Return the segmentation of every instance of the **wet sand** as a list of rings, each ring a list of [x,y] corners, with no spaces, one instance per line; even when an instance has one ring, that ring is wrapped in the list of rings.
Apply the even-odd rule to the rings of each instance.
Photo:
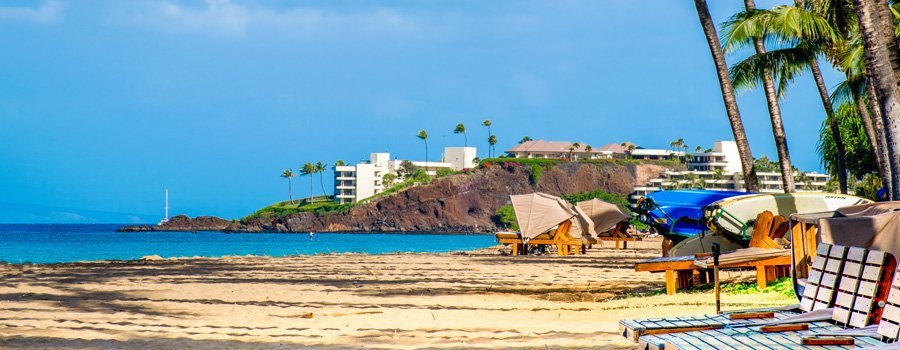
[[[230,257],[218,259],[183,259],[41,265],[0,265],[0,348],[130,348],[258,349],[307,347],[323,348],[442,348],[453,347],[512,348],[637,348],[617,333],[619,319],[711,313],[714,305],[712,293],[683,293],[673,296],[645,295],[664,288],[663,275],[633,272],[633,262],[659,255],[659,240],[638,243],[637,249],[594,248],[583,256],[505,257],[490,249],[468,253],[368,255],[345,254],[278,258],[256,257]],[[723,310],[788,304],[794,301],[773,293],[723,296]],[[752,274],[729,274],[731,278],[749,278]]]

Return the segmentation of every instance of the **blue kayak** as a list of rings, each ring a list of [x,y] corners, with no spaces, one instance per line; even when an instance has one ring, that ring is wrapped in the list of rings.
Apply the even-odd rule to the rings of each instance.
[[[639,202],[637,210],[641,220],[657,230],[660,234],[677,240],[699,234],[708,230],[705,224],[701,222],[704,207],[712,203],[723,199],[751,194],[747,192],[704,190],[670,190],[650,193]]]

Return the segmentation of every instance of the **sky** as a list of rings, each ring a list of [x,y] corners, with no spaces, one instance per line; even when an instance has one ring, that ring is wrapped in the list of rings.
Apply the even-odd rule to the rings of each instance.
[[[401,159],[424,159],[423,144],[415,135],[420,128],[429,131],[429,159],[437,160],[444,146],[461,146],[464,138],[451,132],[458,122],[467,125],[470,143],[486,157],[487,133],[480,121],[491,118],[502,151],[527,135],[534,139],[579,141],[596,147],[628,140],[645,147],[667,148],[671,140],[683,138],[690,147],[710,148],[715,140],[732,139],[709,50],[691,1],[572,0],[524,1],[407,1],[77,0],[7,1],[0,5],[0,202],[34,215],[0,215],[0,222],[82,222],[84,217],[36,213],[50,207],[62,212],[86,211],[133,214],[155,220],[163,215],[163,191],[169,188],[172,213],[239,218],[267,204],[287,199],[287,185],[280,171],[309,162],[360,161],[373,152],[390,152]],[[807,74],[796,81],[781,103],[792,160],[800,170],[822,170],[815,148],[824,113],[813,82]],[[754,155],[776,156],[763,93],[755,90],[739,92],[738,101]],[[738,1],[709,3],[717,25],[742,8]],[[294,198],[309,195],[309,179],[295,177]],[[840,83],[840,75],[823,63],[828,86]],[[727,57],[730,64],[747,56],[745,51]],[[758,1],[760,9],[786,2]]]

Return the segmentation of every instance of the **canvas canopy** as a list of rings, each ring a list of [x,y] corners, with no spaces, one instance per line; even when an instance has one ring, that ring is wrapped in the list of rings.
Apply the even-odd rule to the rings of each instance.
[[[569,233],[576,238],[580,238],[593,232],[593,222],[579,209],[559,197],[537,192],[532,194],[518,195],[511,195],[510,197],[517,219],[522,237],[528,239],[535,237],[570,219],[577,218],[573,222],[573,230]]]
[[[834,217],[818,219],[819,238],[821,242],[848,246],[852,246],[889,252],[896,257],[900,258],[900,202],[882,202],[841,208],[836,211]]]
[[[593,222],[593,227],[595,232],[605,232],[611,230],[620,222],[628,219],[630,217],[620,209],[619,206],[596,199],[592,199],[587,201],[578,202],[577,207],[581,209]]]

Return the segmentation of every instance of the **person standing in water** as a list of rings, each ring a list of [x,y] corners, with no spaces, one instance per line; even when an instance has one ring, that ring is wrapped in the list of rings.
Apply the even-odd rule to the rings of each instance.
[[[309,233],[309,240],[312,241],[314,237],[314,234],[311,230]]]

